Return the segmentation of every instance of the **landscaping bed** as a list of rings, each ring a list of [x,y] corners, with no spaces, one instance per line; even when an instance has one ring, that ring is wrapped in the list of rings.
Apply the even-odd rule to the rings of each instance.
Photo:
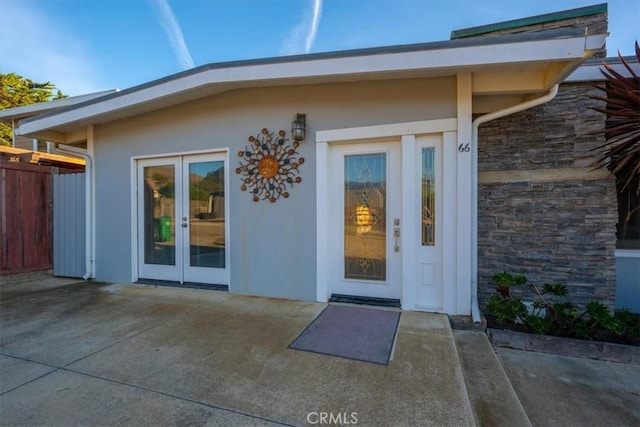
[[[626,310],[611,310],[600,301],[591,301],[583,307],[578,307],[571,302],[566,286],[562,284],[527,285],[527,278],[520,274],[502,272],[494,275],[493,280],[496,284],[496,293],[488,298],[486,317],[489,337],[495,346],[589,358],[627,363],[640,363],[640,315]],[[522,291],[529,289],[529,299],[527,303],[523,302]]]
[[[568,335],[554,335],[550,333],[543,335],[537,334],[524,325],[513,322],[504,322],[501,324],[497,321],[496,317],[489,314],[485,315],[488,330],[506,330],[515,332],[541,336],[553,336],[565,338],[576,339],[580,341],[593,342],[602,342],[630,346],[640,346],[640,314],[628,312],[622,315],[618,315],[618,317],[624,317],[627,322],[622,322],[622,333],[616,334],[605,328],[591,334],[587,340],[581,337]]]
[[[546,335],[539,335],[507,329],[487,328],[487,334],[493,346],[529,351],[548,353],[565,356],[586,358],[621,363],[640,364],[640,347],[636,345],[626,345],[601,341],[595,341]]]

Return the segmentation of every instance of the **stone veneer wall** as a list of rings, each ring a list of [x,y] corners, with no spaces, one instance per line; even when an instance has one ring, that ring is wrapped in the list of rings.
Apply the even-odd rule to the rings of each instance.
[[[481,126],[479,132],[479,200],[478,237],[479,303],[484,308],[488,295],[494,292],[495,286],[490,277],[499,270],[525,274],[531,283],[539,285],[549,282],[560,282],[568,285],[571,301],[581,306],[596,298],[613,308],[615,300],[615,255],[617,211],[615,181],[604,171],[593,171],[588,166],[592,159],[590,150],[603,142],[602,136],[594,136],[593,132],[604,127],[605,116],[590,109],[596,102],[588,96],[598,92],[587,83],[568,83],[562,85],[556,98],[549,103]]]

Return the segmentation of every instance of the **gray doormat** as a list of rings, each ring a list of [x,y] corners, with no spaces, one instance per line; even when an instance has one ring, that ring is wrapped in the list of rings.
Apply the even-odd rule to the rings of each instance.
[[[388,365],[400,317],[400,312],[395,311],[365,308],[342,305],[328,305],[305,329],[289,346],[289,348],[357,360],[384,365]]]

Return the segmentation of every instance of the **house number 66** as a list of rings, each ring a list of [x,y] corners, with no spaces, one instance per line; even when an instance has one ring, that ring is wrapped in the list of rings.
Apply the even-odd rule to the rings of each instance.
[[[458,151],[462,153],[465,152],[470,152],[470,144],[468,143],[464,144],[460,144],[458,147]]]

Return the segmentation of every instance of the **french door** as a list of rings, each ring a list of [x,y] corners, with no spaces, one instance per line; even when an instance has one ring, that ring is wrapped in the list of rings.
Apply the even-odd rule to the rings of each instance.
[[[226,153],[215,153],[139,160],[137,165],[138,199],[138,278],[148,279],[209,284],[229,285],[229,264],[227,206],[225,192],[227,186]]]

